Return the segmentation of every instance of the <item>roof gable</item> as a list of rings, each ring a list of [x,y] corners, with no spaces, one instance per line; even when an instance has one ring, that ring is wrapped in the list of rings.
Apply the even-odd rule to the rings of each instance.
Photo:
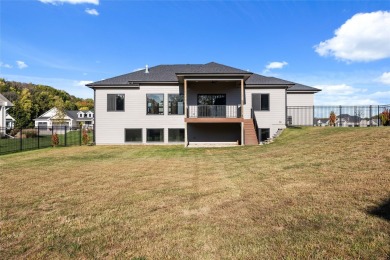
[[[6,107],[7,106],[8,107],[14,106],[12,102],[11,102],[0,93],[0,106],[5,106],[5,103],[7,103]]]

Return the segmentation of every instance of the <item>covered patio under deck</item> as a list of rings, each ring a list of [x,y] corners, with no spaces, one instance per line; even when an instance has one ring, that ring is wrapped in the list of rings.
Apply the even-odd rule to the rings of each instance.
[[[187,123],[187,132],[188,144],[190,147],[199,146],[232,146],[241,145],[242,141],[242,123],[238,122],[234,123],[217,123]]]

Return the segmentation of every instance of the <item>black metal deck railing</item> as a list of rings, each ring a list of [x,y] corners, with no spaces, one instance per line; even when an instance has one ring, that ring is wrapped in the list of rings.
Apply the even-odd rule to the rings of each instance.
[[[240,117],[240,106],[238,105],[191,105],[189,106],[188,107],[188,114],[187,114],[189,118],[236,118]]]

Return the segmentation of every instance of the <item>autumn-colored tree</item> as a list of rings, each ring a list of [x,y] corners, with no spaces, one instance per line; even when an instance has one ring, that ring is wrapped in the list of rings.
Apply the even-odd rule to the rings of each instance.
[[[384,111],[380,114],[380,118],[383,126],[387,126],[390,125],[390,110],[388,109],[384,109]]]
[[[59,145],[59,138],[57,133],[54,133],[51,138],[53,148],[54,147]]]
[[[24,83],[12,81],[8,81],[0,77],[0,93],[3,95],[15,105],[7,111],[16,121],[16,127],[33,127],[34,125],[33,119],[41,115],[55,106],[55,102],[60,98],[64,103],[65,110],[74,110],[78,109],[77,102],[84,102],[89,111],[92,109],[94,104],[92,99],[83,99],[75,97],[62,90],[59,90],[49,86],[39,85],[28,83]]]
[[[329,125],[334,127],[336,123],[337,118],[335,113],[332,111],[330,113],[329,121]]]
[[[90,139],[88,133],[86,129],[84,129],[82,133],[82,141],[84,145],[87,145]]]

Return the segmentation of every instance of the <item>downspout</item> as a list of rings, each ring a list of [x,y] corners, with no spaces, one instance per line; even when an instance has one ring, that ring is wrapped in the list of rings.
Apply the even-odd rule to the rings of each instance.
[[[286,87],[285,92],[285,127],[287,127],[287,115],[288,111],[287,104],[287,91],[288,87]]]

